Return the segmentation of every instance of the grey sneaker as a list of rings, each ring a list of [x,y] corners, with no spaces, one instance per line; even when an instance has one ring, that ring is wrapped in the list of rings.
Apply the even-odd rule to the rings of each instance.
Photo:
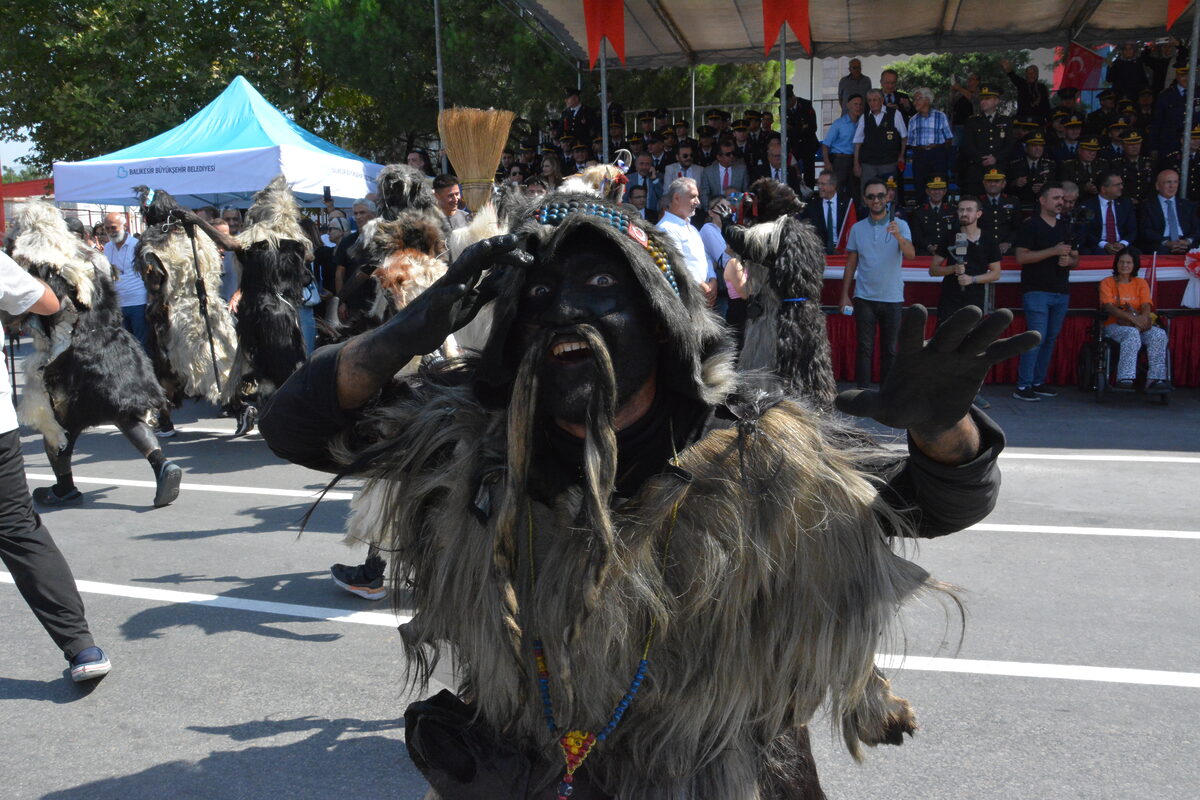
[[[70,660],[70,674],[73,681],[80,682],[97,679],[109,673],[111,669],[111,663],[109,659],[101,648],[94,646],[83,650]]]
[[[162,507],[170,504],[178,498],[183,471],[175,462],[167,461],[163,465],[157,477],[154,507]]]

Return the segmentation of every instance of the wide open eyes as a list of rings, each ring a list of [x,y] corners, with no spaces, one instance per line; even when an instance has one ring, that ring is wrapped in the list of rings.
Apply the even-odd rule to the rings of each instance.
[[[608,273],[598,273],[587,280],[586,284],[590,286],[594,286],[602,288],[607,288],[617,285],[617,279],[612,275]]]

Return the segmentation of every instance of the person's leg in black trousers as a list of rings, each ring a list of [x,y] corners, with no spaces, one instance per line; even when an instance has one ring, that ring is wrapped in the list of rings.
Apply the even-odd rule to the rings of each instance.
[[[886,380],[895,358],[898,346],[898,337],[901,319],[902,303],[875,302],[874,311],[878,319],[880,334],[881,364],[881,384]]]
[[[875,310],[875,303],[855,297],[853,301],[855,325],[856,329],[856,361],[855,380],[858,388],[866,388],[871,384],[874,347],[877,321]]]
[[[95,644],[84,615],[84,607],[69,566],[40,519],[34,512],[25,476],[18,431],[0,434],[0,557],[21,594],[39,621],[68,660]]]

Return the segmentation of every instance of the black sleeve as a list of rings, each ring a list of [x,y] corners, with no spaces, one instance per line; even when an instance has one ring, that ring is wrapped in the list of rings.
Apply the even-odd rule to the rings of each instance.
[[[993,509],[999,492],[1001,480],[997,459],[1005,444],[1003,431],[986,415],[972,407],[970,414],[980,431],[981,443],[979,455],[967,464],[950,466],[936,462],[924,455],[908,438],[909,456],[902,466],[888,481],[883,495],[890,505],[909,516],[915,524],[917,538],[933,538],[962,530],[986,518]]]
[[[335,472],[339,469],[329,454],[329,444],[335,435],[351,427],[358,421],[360,413],[343,410],[338,404],[336,382],[338,357],[345,342],[317,349],[308,361],[285,382],[271,398],[261,413],[259,428],[270,449],[280,458],[316,470]]]

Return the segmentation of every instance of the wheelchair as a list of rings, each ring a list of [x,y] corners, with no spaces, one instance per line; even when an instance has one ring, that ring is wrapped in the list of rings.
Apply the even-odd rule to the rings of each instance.
[[[1104,322],[1109,316],[1098,310],[1094,315],[1094,320],[1089,338],[1080,349],[1077,366],[1077,387],[1082,392],[1093,392],[1097,402],[1106,402],[1111,395],[1132,392],[1116,388],[1116,370],[1119,359],[1119,344],[1104,336]],[[1135,389],[1133,393],[1144,392],[1148,363],[1144,349],[1140,349],[1138,357],[1137,373],[1134,381]],[[1169,333],[1170,318],[1162,312],[1158,312],[1157,324]],[[1168,405],[1171,391],[1145,395],[1149,398],[1157,398],[1161,404]],[[1171,355],[1169,345],[1166,352],[1166,379],[1171,385],[1172,377]]]

